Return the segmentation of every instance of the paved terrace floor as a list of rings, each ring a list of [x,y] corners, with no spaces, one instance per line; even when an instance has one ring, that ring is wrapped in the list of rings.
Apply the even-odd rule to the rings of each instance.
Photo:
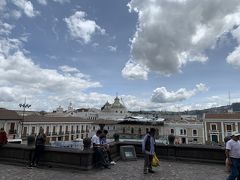
[[[143,159],[139,159],[136,161],[118,161],[116,165],[111,167],[111,169],[95,169],[88,171],[81,171],[66,169],[67,170],[61,169],[44,167],[29,169],[26,167],[24,167],[13,165],[0,164],[0,179],[3,180],[69,180],[81,180],[79,179],[88,180],[152,180],[224,180],[228,175],[225,169],[224,165],[215,164],[191,163],[179,161],[171,161],[161,160],[161,166],[153,169],[157,172],[154,174],[150,174],[144,175],[142,170],[143,164]]]

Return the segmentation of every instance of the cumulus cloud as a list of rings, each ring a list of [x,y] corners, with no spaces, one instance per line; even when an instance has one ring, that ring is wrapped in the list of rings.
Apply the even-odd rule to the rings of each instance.
[[[0,3],[0,12],[5,8],[6,4],[6,0],[1,0]]]
[[[117,46],[108,46],[108,49],[113,52],[116,52],[117,50]]]
[[[157,103],[169,103],[181,101],[188,99],[193,96],[200,92],[207,91],[208,89],[205,84],[199,83],[201,84],[197,84],[195,89],[191,90],[186,90],[185,88],[181,88],[178,90],[174,92],[175,91],[168,91],[165,87],[161,87],[154,90],[153,93],[152,98],[151,96],[151,101]]]
[[[68,3],[71,1],[69,0],[54,0],[52,1],[57,2],[61,4]]]
[[[4,22],[5,23],[1,22],[1,19],[0,21],[0,35],[8,35],[12,32],[11,31],[14,27],[14,26]]]
[[[37,0],[38,3],[42,5],[47,5],[47,1],[45,0]]]
[[[240,45],[238,46],[239,47],[236,47],[234,51],[230,53],[227,57],[227,63],[231,64],[232,66],[236,68],[240,68],[240,49]],[[235,40],[236,38],[238,42],[240,44],[240,32],[240,27],[237,28],[232,31],[233,38],[234,36]]]
[[[26,16],[31,17],[33,17],[37,15],[38,13],[39,15],[39,12],[35,10],[34,9],[33,5],[32,5],[31,1],[25,0],[12,0],[13,3],[24,12]]]
[[[101,83],[92,81],[88,75],[83,74],[76,68],[68,66],[62,66],[58,68],[61,70],[41,68],[40,66],[35,64],[33,60],[25,55],[21,45],[21,41],[14,39],[0,39],[0,90],[0,96],[3,95],[0,99],[0,105],[10,101],[17,104],[24,96],[28,96],[32,99],[33,103],[42,99],[42,101],[48,101],[49,97],[53,96],[57,98],[62,97],[64,98],[69,97],[75,97],[79,95],[83,94],[84,90],[91,88],[101,87]],[[50,105],[53,102],[49,102]]]
[[[131,0],[128,6],[130,12],[136,12],[138,15],[138,20],[137,29],[131,41],[131,55],[130,59],[141,65],[147,66],[149,70],[157,72],[163,75],[172,75],[170,74],[181,72],[183,65],[193,61],[204,62],[208,60],[208,58],[205,52],[208,49],[215,48],[219,39],[227,33],[231,33],[234,28],[240,26],[240,1],[236,0],[229,1],[219,0],[203,0],[199,1],[191,0],[180,1],[166,0],[159,1],[153,0],[141,1],[143,0]],[[239,56],[237,49],[236,52],[229,58],[228,62],[236,64],[235,56]]]
[[[142,79],[147,80],[148,76],[147,78],[148,72],[148,68],[145,67],[132,61],[128,61],[123,70],[122,71],[122,76],[130,80]]]
[[[86,19],[86,13],[82,11],[76,11],[73,15],[68,18],[64,18],[64,20],[66,23],[70,33],[73,38],[79,41],[86,43],[86,44],[90,42],[92,37],[95,33],[100,32],[101,34],[105,34],[105,30],[98,26],[94,20],[90,20]]]

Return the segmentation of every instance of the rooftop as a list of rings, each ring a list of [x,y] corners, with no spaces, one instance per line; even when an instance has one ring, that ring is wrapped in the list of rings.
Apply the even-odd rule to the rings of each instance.
[[[63,169],[44,167],[29,169],[27,167],[19,166],[12,165],[0,164],[0,169],[1,179],[14,180],[20,179],[23,180],[40,180],[44,179],[59,180],[65,180],[69,179],[73,180],[77,180],[81,179],[90,180],[94,179],[95,180],[126,180],[124,179],[133,180],[142,180],[146,179],[153,180],[196,180],[209,179],[207,180],[225,179],[228,175],[223,164],[192,163],[180,161],[174,161],[160,160],[160,167],[154,168],[156,172],[155,174],[151,174],[143,175],[143,159],[139,159],[136,161],[118,161],[117,164],[110,169],[93,169],[89,171],[81,171],[77,170]]]

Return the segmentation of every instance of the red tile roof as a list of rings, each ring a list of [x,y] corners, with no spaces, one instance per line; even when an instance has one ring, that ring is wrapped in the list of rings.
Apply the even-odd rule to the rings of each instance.
[[[205,114],[205,119],[240,119],[240,113],[225,113],[223,114]]]
[[[16,111],[4,109],[5,108],[0,108],[0,120],[21,120],[22,118],[22,117],[18,115]]]

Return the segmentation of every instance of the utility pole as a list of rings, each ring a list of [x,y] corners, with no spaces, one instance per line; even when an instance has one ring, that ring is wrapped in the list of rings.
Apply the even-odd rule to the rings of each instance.
[[[23,108],[22,118],[21,125],[20,137],[22,138],[23,132],[23,125],[25,116],[25,112],[26,108],[30,108],[31,106],[31,105],[26,103],[26,98],[25,96],[24,103],[23,104],[19,104],[19,107],[22,108]]]

